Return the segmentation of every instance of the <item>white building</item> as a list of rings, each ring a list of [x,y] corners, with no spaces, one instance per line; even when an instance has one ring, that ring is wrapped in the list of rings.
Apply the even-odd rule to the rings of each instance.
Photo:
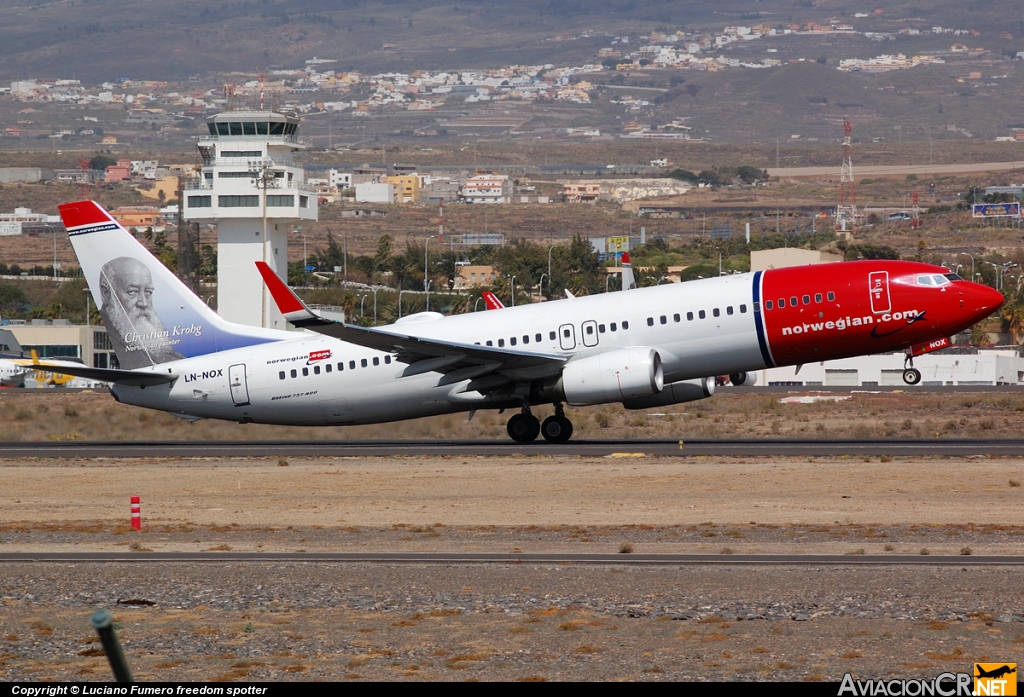
[[[831,386],[900,386],[912,389],[902,380],[904,353],[896,353],[860,357],[763,370],[758,374],[757,385]],[[914,358],[914,365],[922,374],[921,386],[992,385],[1024,385],[1024,360],[1016,349],[981,349],[975,354],[935,353]]]
[[[340,189],[347,189],[352,187],[352,172],[342,172],[336,169],[331,169],[329,172],[329,184],[331,188]]]
[[[366,182],[355,185],[355,201],[361,203],[395,203],[395,185],[385,182]]]
[[[509,181],[507,176],[487,174],[469,177],[461,187],[460,194],[463,201],[467,203],[509,203],[510,197],[508,189]]]
[[[218,231],[218,313],[226,319],[243,324],[285,329],[285,321],[266,289],[254,262],[263,260],[283,278],[287,276],[288,232],[301,220],[317,220],[317,196],[305,182],[305,171],[294,162],[293,153],[303,147],[297,136],[299,120],[296,116],[268,111],[236,111],[217,114],[207,119],[209,134],[200,138],[198,147],[204,161],[202,171],[185,185],[185,215],[188,220],[216,224]]]

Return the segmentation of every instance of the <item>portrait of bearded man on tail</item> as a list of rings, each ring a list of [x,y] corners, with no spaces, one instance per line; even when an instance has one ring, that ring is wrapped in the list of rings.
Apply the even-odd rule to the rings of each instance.
[[[118,257],[101,266],[99,283],[102,299],[101,314],[110,340],[118,357],[121,369],[129,370],[181,359],[184,357],[174,350],[169,335],[153,306],[154,285],[151,272],[141,261],[128,257]]]

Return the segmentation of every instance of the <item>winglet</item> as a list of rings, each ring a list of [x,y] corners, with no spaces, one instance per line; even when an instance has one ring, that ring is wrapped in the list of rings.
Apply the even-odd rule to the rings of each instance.
[[[272,297],[286,320],[298,326],[305,321],[314,320],[314,321],[322,319],[309,309],[304,303],[265,262],[257,261],[255,263]]]
[[[489,310],[503,309],[505,307],[498,297],[491,291],[485,291],[481,294],[485,301],[486,308]]]

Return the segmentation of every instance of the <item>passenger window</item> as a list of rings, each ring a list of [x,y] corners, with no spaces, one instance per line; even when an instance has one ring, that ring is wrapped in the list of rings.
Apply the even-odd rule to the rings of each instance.
[[[391,364],[391,357],[392,356],[388,355],[384,357],[385,364]]]
[[[530,339],[529,335],[523,335],[522,339],[524,344],[528,344],[530,343]]]
[[[493,346],[493,342],[491,340],[487,340],[486,343],[487,346]]]
[[[553,340],[552,341],[556,339],[556,332],[554,331],[550,331],[549,334],[549,340]],[[538,341],[540,340],[538,337]],[[568,337],[568,332],[567,335]]]
[[[290,375],[292,378],[296,378],[297,376],[297,372],[295,369],[291,369],[290,371]]]
[[[795,295],[790,298],[790,306],[795,308],[798,304],[798,299]]]
[[[308,368],[304,368],[306,367],[302,368],[302,374],[304,377],[309,375],[309,371]]]
[[[511,346],[515,346],[517,345],[517,341],[516,337],[511,337],[509,341],[509,342]]]
[[[694,315],[692,311],[691,312],[687,312],[686,315],[688,321],[692,321],[694,319]]]
[[[718,308],[714,308],[713,311],[713,316],[715,317],[719,317],[720,315],[720,309]]]
[[[320,366],[315,366],[314,369],[314,374],[319,375],[321,372]]]
[[[653,317],[648,317],[647,320],[647,324],[648,326],[652,326],[654,325],[654,321]]]
[[[740,312],[741,314],[745,314],[747,311],[747,307],[744,303],[739,306]],[[755,308],[757,308],[759,304],[755,303]]]
[[[628,321],[624,321],[623,320],[622,325],[623,330],[627,330],[629,329],[629,325]]]
[[[563,332],[563,336],[567,338],[570,337],[571,333],[572,332],[568,329],[564,329]]]
[[[784,298],[779,298],[777,303],[779,308],[781,309],[786,307],[786,302]]]
[[[660,323],[663,325],[667,323],[667,318],[665,315],[661,315],[663,316],[660,316]]]
[[[356,363],[354,360],[350,360],[349,364],[349,368],[353,371],[356,367]]]
[[[732,306],[727,306],[726,310],[727,314],[728,315],[732,315],[734,314],[734,310]]]
[[[337,365],[337,369],[339,372],[344,370],[344,364],[343,362],[339,362]]]
[[[588,324],[586,327],[586,332],[588,335],[592,335],[594,333],[593,328],[593,326]]]
[[[815,304],[816,303],[821,303],[823,299],[823,297],[821,293],[816,293],[814,297]]]
[[[504,347],[504,339],[499,339],[497,343],[498,343],[498,347]]]
[[[360,363],[361,367],[366,368],[368,363],[366,358],[362,359],[361,358]]]
[[[616,332],[617,330],[617,324],[613,322],[611,323],[610,324],[610,329],[612,332]]]
[[[706,313],[704,310],[700,310],[698,313],[698,317],[701,319],[705,319],[706,317]]]
[[[679,313],[675,313],[673,316],[673,318],[675,322],[679,322],[681,321],[681,317]]]
[[[327,364],[326,363],[325,368],[326,373],[331,373],[332,371],[332,366],[331,364]]]
[[[539,344],[542,340],[542,334],[540,333],[536,333],[535,336],[535,341]]]
[[[759,301],[755,301],[753,307],[754,309],[754,313],[761,313],[761,306]],[[746,306],[741,304],[741,313],[746,313]]]
[[[380,358],[378,357],[374,357],[372,360],[374,366],[379,366],[380,364]]]
[[[802,296],[802,301],[804,305],[806,305],[810,304],[810,297],[809,295],[806,295]]]
[[[827,298],[830,302],[835,300],[835,293],[831,291],[827,293]]]
[[[598,324],[598,329],[599,333],[605,333],[606,329],[605,325],[604,324],[600,324],[599,326]]]
[[[279,379],[283,380],[286,378],[286,374],[284,371],[280,371],[279,374]]]
[[[766,310],[772,310],[773,308],[773,301],[769,300],[768,299],[765,303]]]

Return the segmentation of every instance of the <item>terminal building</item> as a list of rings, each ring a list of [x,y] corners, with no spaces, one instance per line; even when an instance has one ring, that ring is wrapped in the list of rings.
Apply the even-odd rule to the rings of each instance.
[[[184,213],[186,220],[217,225],[218,283],[217,312],[228,321],[285,330],[286,323],[266,289],[254,262],[264,261],[283,278],[287,277],[288,234],[303,220],[317,220],[317,196],[312,186],[306,184],[304,169],[294,161],[294,154],[304,147],[298,139],[299,120],[296,116],[270,111],[252,110],[219,113],[207,119],[208,134],[201,136],[197,145],[203,161],[202,170],[184,185]]]

